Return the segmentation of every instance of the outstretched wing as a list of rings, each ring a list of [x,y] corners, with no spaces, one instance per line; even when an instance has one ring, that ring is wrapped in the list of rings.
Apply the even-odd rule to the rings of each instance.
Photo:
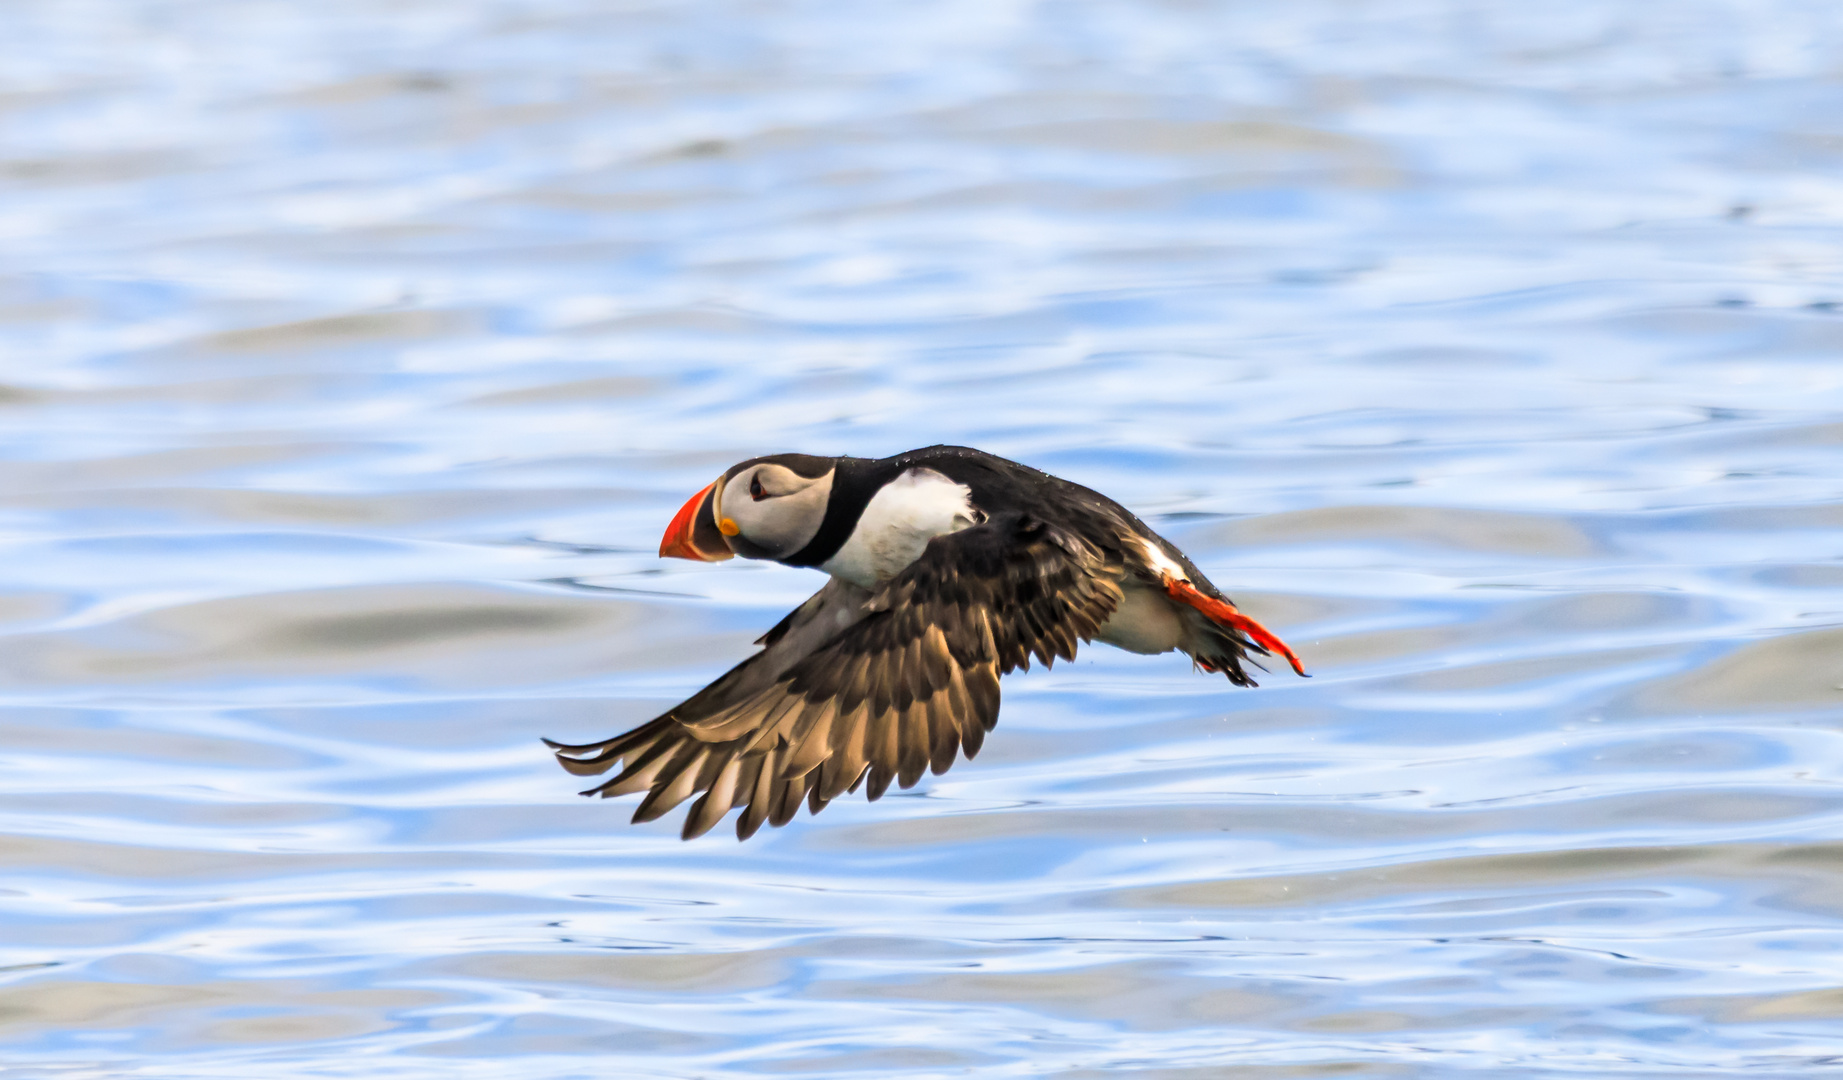
[[[1011,513],[932,540],[917,561],[875,591],[853,599],[844,583],[828,606],[829,585],[765,638],[769,647],[662,717],[602,744],[557,747],[564,768],[585,775],[624,765],[620,775],[584,794],[620,795],[647,790],[633,820],[651,821],[701,791],[682,834],[700,836],[739,805],[738,836],[746,840],[766,821],[779,827],[807,800],[813,812],[868,779],[868,798],[879,799],[893,779],[907,789],[928,769],[944,773],[961,749],[972,758],[998,719],[1000,675],[1038,660],[1072,659],[1079,643],[1091,640],[1121,602],[1122,555],[1027,514]]]

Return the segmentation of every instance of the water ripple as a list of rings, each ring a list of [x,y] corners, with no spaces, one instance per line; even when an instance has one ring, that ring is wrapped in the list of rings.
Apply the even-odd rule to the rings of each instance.
[[[5,10],[0,291],[0,1064],[19,1075],[77,1077],[1052,1076],[1830,1076],[1843,1009],[1843,269],[1833,56],[1843,28],[1836,5],[1793,0],[1573,3],[1521,10],[1450,0],[1349,4],[608,7],[575,0],[211,5],[24,2]],[[630,806],[577,799],[536,738],[592,739],[644,719],[721,671],[816,582],[785,567],[663,565],[654,539],[681,499],[735,459],[779,449],[880,454],[940,441],[971,443],[1089,483],[1137,509],[1301,651],[1316,676],[1237,693],[1174,660],[1103,651],[1007,681],[1004,719],[977,761],[870,805],[855,798],[743,844],[624,823]]]

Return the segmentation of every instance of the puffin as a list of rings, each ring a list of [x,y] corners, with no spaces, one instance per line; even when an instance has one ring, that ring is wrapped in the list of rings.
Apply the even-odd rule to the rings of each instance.
[[[937,445],[878,459],[782,453],[740,461],[685,502],[663,534],[659,556],[713,562],[738,556],[821,570],[830,580],[755,642],[762,647],[718,679],[656,718],[599,743],[565,744],[546,739],[563,768],[576,775],[619,774],[581,794],[606,798],[645,792],[632,821],[651,822],[697,794],[680,833],[687,840],[703,835],[738,807],[737,839],[792,820],[803,800],[813,813],[863,785],[870,800],[977,754],[1000,712],[1000,676],[1039,661],[1048,668],[1092,640],[1144,655],[1181,651],[1201,670],[1251,688],[1251,654],[1279,655],[1301,676],[1307,675],[1295,652],[1223,595],[1183,552],[1118,503],[1086,487],[971,447]]]

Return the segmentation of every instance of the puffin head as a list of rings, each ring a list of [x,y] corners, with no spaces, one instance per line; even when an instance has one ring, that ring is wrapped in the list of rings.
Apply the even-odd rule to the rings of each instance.
[[[661,541],[659,555],[705,561],[720,561],[738,554],[746,558],[777,560],[799,553],[818,533],[827,511],[838,459],[799,454],[779,454],[747,460],[730,468],[719,478],[690,498],[676,514]]]

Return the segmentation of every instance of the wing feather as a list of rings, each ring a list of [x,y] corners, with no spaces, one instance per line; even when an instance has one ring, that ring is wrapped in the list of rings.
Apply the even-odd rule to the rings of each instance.
[[[796,815],[806,790],[806,774],[789,775],[785,774],[776,781],[768,818],[769,823],[776,827],[783,826]]]
[[[786,765],[786,772],[804,774],[819,766],[831,753],[830,731],[838,709],[836,699],[808,704],[789,742],[795,748]]]
[[[779,748],[771,748],[761,757],[754,781],[749,788],[750,794],[748,802],[737,824],[738,840],[746,840],[756,832],[767,819],[772,792],[779,765]]]
[[[706,745],[696,741],[685,741],[660,772],[665,783],[656,783],[635,812],[634,819],[636,823],[654,820],[667,812],[694,793],[699,775],[699,767],[709,751]]]
[[[925,719],[920,710],[912,705],[897,713],[897,725],[900,731],[897,765],[899,787],[905,790],[913,786],[926,771],[929,760],[929,736]]]
[[[923,707],[930,736],[929,769],[935,775],[943,774],[952,764],[959,748],[960,734],[949,707],[946,692],[942,692],[931,697]]]
[[[583,794],[598,793],[607,798],[649,789],[670,761],[673,754],[680,746],[682,740],[675,738],[662,738],[630,757],[628,766],[610,782]]]
[[[1015,511],[931,541],[918,561],[872,592],[834,580],[764,635],[765,648],[677,707],[643,726],[596,744],[552,744],[566,770],[585,776],[625,765],[614,779],[584,793],[608,797],[646,790],[633,820],[652,821],[699,792],[682,829],[687,839],[704,834],[738,806],[737,836],[745,840],[765,824],[784,825],[805,800],[812,812],[863,784],[874,802],[894,783],[908,789],[927,773],[941,774],[962,754],[972,759],[998,720],[1000,675],[1031,663],[1073,659],[1080,644],[1092,639],[1122,600],[1123,556],[1108,545]]]
[[[704,795],[694,805],[686,820],[680,838],[688,840],[703,835],[727,814],[732,807],[744,761],[741,756],[730,757],[722,767]]]

